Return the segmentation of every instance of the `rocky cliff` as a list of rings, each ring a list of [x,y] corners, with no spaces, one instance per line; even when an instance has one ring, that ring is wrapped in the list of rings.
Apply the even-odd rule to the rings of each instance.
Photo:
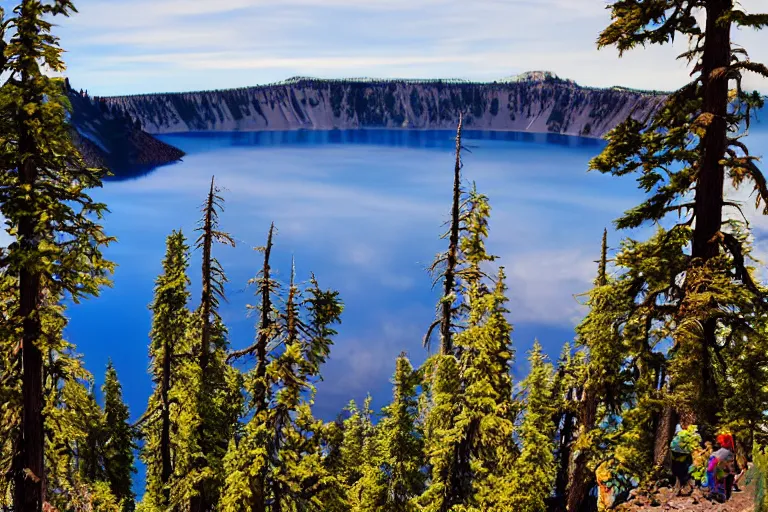
[[[81,91],[74,91],[67,82],[69,100],[72,104],[71,123],[74,129],[72,135],[74,141],[88,165],[109,168],[117,178],[123,178],[138,174],[155,167],[177,161],[184,155],[182,151],[161,141],[142,130],[137,122],[120,109],[111,107],[105,102],[96,100]]]
[[[102,98],[97,100],[113,110],[123,112],[150,134],[202,131],[234,131],[379,128],[454,129],[460,112],[464,113],[466,126],[471,129],[509,131],[547,132],[594,137],[601,137],[629,115],[642,119],[659,107],[665,96],[661,93],[634,91],[620,88],[604,89],[585,88],[546,72],[532,72],[524,75],[489,83],[477,83],[458,80],[324,80],[308,78],[296,78],[275,84],[230,90],[140,95]]]

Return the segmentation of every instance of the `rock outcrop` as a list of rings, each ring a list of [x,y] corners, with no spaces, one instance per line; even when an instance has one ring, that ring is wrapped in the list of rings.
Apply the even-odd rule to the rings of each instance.
[[[139,123],[142,129],[151,134],[203,131],[311,130],[375,128],[454,129],[459,112],[463,112],[468,129],[556,133],[600,138],[629,115],[642,119],[656,110],[666,97],[663,93],[634,91],[620,88],[604,89],[585,88],[546,72],[532,72],[520,76],[489,83],[476,83],[457,80],[324,80],[308,78],[295,78],[277,84],[229,90],[123,96],[97,99],[111,108],[124,112]]]
[[[73,90],[67,83],[69,99],[72,105],[71,122],[73,129],[72,137],[87,164],[96,167],[108,167],[116,177],[123,178],[141,174],[152,168],[180,160],[184,153],[180,150],[159,140],[141,129],[137,122],[118,108],[110,108],[108,104],[89,97],[86,93]]]

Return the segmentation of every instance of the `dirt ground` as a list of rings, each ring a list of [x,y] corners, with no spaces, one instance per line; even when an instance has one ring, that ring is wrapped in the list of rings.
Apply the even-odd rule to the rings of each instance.
[[[653,500],[643,496],[639,496],[628,502],[617,507],[617,511],[625,512],[676,511],[707,512],[754,512],[754,498],[755,492],[754,485],[750,473],[742,478],[741,485],[742,492],[733,494],[731,500],[722,504],[706,499],[705,494],[699,489],[694,490],[690,496],[673,497],[673,489],[667,488],[660,489]]]

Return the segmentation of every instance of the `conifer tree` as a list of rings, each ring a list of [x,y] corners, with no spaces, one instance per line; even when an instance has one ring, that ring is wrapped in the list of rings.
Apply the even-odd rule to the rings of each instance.
[[[344,422],[343,438],[341,448],[342,464],[347,487],[352,488],[361,479],[366,463],[370,461],[375,440],[375,431],[372,419],[373,413],[370,406],[373,397],[367,396],[361,409],[358,407],[354,400],[350,401],[345,410],[349,413],[349,417]]]
[[[506,290],[503,267],[499,271],[493,291],[486,284],[482,265],[495,259],[485,251],[484,240],[488,233],[487,221],[490,210],[487,198],[473,190],[466,202],[468,209],[464,219],[463,236],[460,242],[463,258],[460,276],[467,327],[453,337],[458,360],[454,355],[432,357],[426,362],[426,386],[430,393],[432,402],[426,421],[426,451],[431,469],[431,480],[428,490],[417,500],[423,510],[436,511],[460,510],[464,511],[493,509],[498,506],[516,451],[513,442],[514,422],[516,407],[512,400],[511,363],[513,356],[510,337],[511,327],[505,317]]]
[[[437,272],[438,268],[444,267],[442,272],[438,275],[436,282],[442,278],[443,284],[443,292],[438,307],[438,317],[429,328],[424,339],[424,345],[429,348],[433,330],[439,326],[441,342],[441,353],[447,355],[453,353],[453,335],[458,309],[456,303],[459,293],[457,287],[458,269],[460,254],[460,226],[462,218],[461,203],[462,190],[461,185],[461,170],[463,166],[461,159],[463,118],[460,114],[457,131],[451,216],[449,230],[443,237],[449,239],[449,246],[446,252],[439,255],[429,270],[433,273]]]
[[[263,440],[270,387],[266,372],[269,364],[268,355],[272,344],[277,341],[280,331],[278,321],[279,313],[274,304],[275,295],[281,290],[279,284],[272,276],[270,262],[276,228],[272,222],[268,233],[266,246],[254,248],[263,254],[262,267],[257,276],[249,281],[249,285],[256,284],[256,294],[260,301],[256,306],[249,305],[248,308],[259,312],[259,319],[254,343],[245,349],[230,352],[226,361],[235,361],[242,357],[255,354],[256,358],[255,370],[247,376],[246,383],[249,399],[248,409],[252,410],[254,416],[245,428],[252,430],[245,443],[267,442]],[[265,459],[258,463],[254,463],[250,470],[255,472],[249,478],[255,479],[248,487],[248,500],[254,510],[258,512],[266,510],[266,500],[265,487],[268,467]],[[230,442],[228,449],[230,464],[234,464],[238,452],[232,449],[239,447]],[[240,450],[241,454],[249,448],[244,445]],[[237,491],[243,496],[245,489]]]
[[[554,494],[559,500],[565,497],[571,466],[571,458],[572,446],[577,433],[578,408],[579,400],[583,392],[585,364],[583,352],[578,351],[574,353],[570,343],[566,343],[562,351],[554,378],[553,389],[553,396],[556,406],[556,413],[554,419],[556,430],[556,459],[557,471]]]
[[[150,307],[153,313],[150,348],[151,371],[155,387],[145,414],[141,419],[144,441],[142,457],[147,467],[146,491],[142,503],[146,510],[164,510],[171,504],[171,478],[174,472],[174,444],[182,440],[181,436],[174,436],[176,428],[172,402],[175,386],[183,384],[178,371],[181,363],[179,356],[185,353],[190,316],[187,308],[189,279],[187,275],[188,261],[188,247],[181,231],[174,231],[167,239],[167,245],[162,274],[156,279],[155,296]],[[176,405],[181,406],[176,397]]]
[[[320,377],[319,368],[327,358],[335,331],[331,325],[338,322],[342,309],[337,292],[320,288],[313,276],[309,287],[303,294],[292,273],[284,306],[275,319],[277,337],[271,340],[265,359],[268,363],[262,380],[254,370],[246,376],[246,388],[250,394],[248,418],[240,438],[231,442],[225,460],[226,482],[221,504],[224,512],[259,511],[324,510],[325,505],[320,498],[339,497],[337,481],[323,466],[320,438],[323,432],[323,424],[312,417],[311,408],[314,398],[314,384]],[[263,405],[253,397],[263,389],[265,393]],[[331,503],[328,509],[337,511],[340,503]]]
[[[607,288],[609,278],[607,269],[608,257],[607,230],[604,230],[595,286],[587,302],[591,310],[577,328],[577,343],[589,351],[585,371],[585,380],[578,407],[578,431],[574,447],[567,492],[566,505],[568,511],[578,511],[587,497],[589,489],[593,486],[594,474],[589,471],[589,465],[595,449],[598,417],[598,409],[601,403],[605,404],[608,411],[618,412],[623,402],[620,373],[625,352],[618,335],[619,316],[612,307],[616,307],[616,293]]]
[[[198,368],[191,368],[198,376],[195,380],[199,387],[194,408],[197,415],[194,435],[196,447],[189,470],[181,477],[188,481],[180,485],[191,489],[190,512],[206,512],[217,504],[220,490],[224,478],[222,465],[227,446],[240,412],[239,390],[232,388],[237,379],[226,362],[227,341],[225,328],[218,310],[219,302],[225,299],[224,286],[227,281],[223,268],[213,254],[213,246],[215,241],[234,247],[235,243],[230,235],[220,230],[218,216],[223,209],[223,199],[212,177],[208,195],[201,209],[203,214],[197,229],[199,235],[195,247],[202,252],[202,295],[198,312],[199,326],[192,330],[190,336],[197,337],[199,328],[200,343],[194,343]]]
[[[530,373],[523,383],[523,387],[527,395],[525,403],[525,413],[520,432],[522,450],[513,470],[514,475],[509,484],[506,506],[502,510],[513,510],[523,512],[539,512],[547,509],[546,502],[552,492],[556,470],[554,455],[554,424],[551,419],[554,412],[552,390],[553,370],[551,364],[547,362],[537,339],[529,355]]]
[[[675,327],[669,334],[674,342],[668,366],[669,384],[656,447],[667,447],[678,414],[684,425],[696,424],[709,434],[717,421],[718,404],[723,398],[718,387],[718,329],[741,324],[751,314],[746,304],[758,302],[760,293],[745,263],[747,250],[737,222],[727,221],[725,209],[739,206],[725,198],[724,181],[727,177],[737,187],[749,181],[755,189],[757,207],[762,201],[765,214],[768,196],[765,179],[738,133],[745,124],[748,129],[750,109],[763,104],[758,94],[745,92],[741,86],[742,72],[751,71],[768,78],[768,67],[749,60],[746,51],[730,41],[733,27],[761,29],[768,23],[767,14],[748,14],[731,0],[673,0],[665,3],[652,0],[622,0],[611,3],[612,23],[600,35],[598,47],[616,45],[620,55],[638,45],[670,43],[677,34],[689,38],[692,47],[681,56],[694,64],[693,81],[669,96],[660,110],[649,120],[628,119],[608,134],[608,146],[591,164],[591,168],[621,176],[638,171],[640,187],[651,195],[644,203],[629,211],[617,221],[618,228],[630,228],[663,219],[672,211],[688,210],[687,219],[671,228],[669,237],[685,239],[680,249],[686,260],[682,270],[667,273],[665,287],[656,286],[655,302],[645,299],[644,304]],[[702,23],[694,16],[700,12],[704,18]]]
[[[744,336],[737,349],[730,356],[730,363],[724,385],[728,386],[728,394],[725,402],[722,421],[725,427],[732,433],[747,453],[752,454],[755,444],[764,445],[766,441],[766,435],[761,427],[766,424],[768,407],[768,340],[766,333],[765,317],[756,320],[751,332],[737,333],[729,332],[727,337]]]
[[[426,477],[422,469],[422,461],[423,439],[417,421],[418,412],[417,391],[418,377],[405,354],[401,354],[397,360],[393,383],[394,387],[392,403],[384,409],[384,416],[377,429],[381,438],[381,456],[382,469],[378,471],[376,481],[371,482],[370,488],[375,489],[378,481],[384,491],[381,507],[364,509],[369,511],[380,510],[384,512],[407,512],[412,510],[411,501],[423,492]]]
[[[23,0],[2,25],[3,55],[0,66],[5,81],[0,91],[0,131],[3,143],[0,155],[0,213],[4,217],[13,241],[3,255],[4,287],[17,300],[9,310],[6,327],[11,336],[4,338],[4,360],[13,368],[20,390],[10,398],[19,413],[4,423],[2,434],[14,439],[12,462],[14,510],[28,512],[40,512],[46,499],[44,410],[51,401],[45,395],[44,373],[45,361],[63,352],[59,337],[44,337],[44,317],[62,315],[56,303],[66,294],[75,301],[97,294],[114,266],[102,258],[101,247],[111,240],[94,220],[105,210],[104,205],[94,202],[86,193],[87,189],[100,186],[102,171],[86,167],[72,143],[66,116],[69,105],[65,96],[63,80],[49,77],[42,72],[43,65],[57,73],[65,70],[57,38],[51,32],[50,16],[67,15],[75,10],[69,0],[46,3],[36,0]],[[6,34],[12,34],[6,44]]]
[[[46,478],[48,490],[47,504],[61,510],[82,510],[95,509],[107,512],[119,512],[118,501],[110,490],[106,480],[103,452],[105,427],[103,413],[94,396],[92,377],[83,367],[78,357],[70,352],[67,357],[56,361],[58,372],[45,381],[50,386],[46,395],[53,399],[46,409],[46,435],[48,439],[46,450]]]
[[[129,410],[122,397],[122,388],[111,360],[107,367],[104,384],[102,390],[104,397],[104,431],[105,429],[103,452],[105,476],[112,493],[121,505],[121,512],[132,512],[135,508],[135,495],[132,489],[132,476],[136,471],[134,464],[134,454],[136,433],[129,422]]]

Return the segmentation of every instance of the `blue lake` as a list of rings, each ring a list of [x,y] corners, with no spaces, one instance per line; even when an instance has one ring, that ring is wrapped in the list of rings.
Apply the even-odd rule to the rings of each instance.
[[[134,419],[142,413],[151,390],[147,354],[151,318],[148,307],[164,253],[166,235],[181,227],[193,245],[195,228],[212,174],[222,188],[226,204],[220,222],[238,241],[237,248],[217,247],[216,254],[229,276],[228,303],[221,308],[235,348],[246,346],[253,339],[255,318],[246,317],[246,305],[257,302],[246,282],[258,272],[262,260],[253,247],[263,245],[272,220],[278,229],[273,266],[284,283],[289,277],[291,256],[295,257],[299,280],[305,280],[314,271],[322,287],[338,288],[345,303],[342,325],[318,389],[316,414],[330,421],[350,399],[361,400],[371,391],[376,409],[389,401],[396,355],[405,350],[418,365],[427,354],[420,341],[433,318],[437,297],[426,269],[447,243],[440,238],[449,215],[452,188],[455,133],[447,131],[361,131],[185,134],[160,137],[188,153],[182,161],[129,181],[111,181],[93,195],[107,202],[111,211],[104,222],[107,232],[120,240],[106,252],[118,265],[113,288],[104,290],[102,296],[71,308],[67,335],[78,347],[100,386],[108,356],[113,359]],[[603,227],[609,227],[609,246],[617,248],[620,236],[611,230],[611,221],[643,198],[632,178],[619,179],[587,171],[588,161],[602,150],[602,141],[552,135],[471,132],[466,132],[463,177],[491,198],[492,212],[488,248],[507,270],[514,341],[517,352],[516,379],[525,375],[525,353],[537,337],[554,360],[585,311],[576,296],[592,287]],[[194,307],[199,299],[200,255],[193,252],[190,269]],[[749,139],[757,154],[768,152],[768,132],[763,124]],[[767,224],[757,222],[759,236]]]
[[[110,206],[105,229],[120,241],[106,251],[118,265],[113,286],[100,297],[70,309],[71,323],[67,332],[100,382],[107,357],[113,357],[134,417],[140,416],[152,387],[147,370],[147,344],[151,318],[148,307],[164,253],[165,237],[174,229],[183,229],[192,243],[199,214],[212,174],[224,189],[225,210],[221,217],[222,227],[236,237],[238,248],[219,247],[215,250],[229,277],[228,303],[222,307],[234,347],[243,347],[253,339],[255,318],[246,317],[246,305],[257,301],[246,282],[260,269],[260,255],[251,248],[264,244],[271,220],[277,227],[274,266],[283,282],[289,278],[291,256],[295,256],[298,277],[305,280],[313,271],[322,286],[338,288],[346,306],[339,334],[319,388],[316,413],[330,419],[352,398],[360,400],[370,391],[377,406],[388,401],[395,356],[406,350],[417,364],[427,355],[420,342],[433,317],[437,297],[426,269],[447,243],[440,238],[449,215],[452,188],[455,133],[447,131],[367,131],[226,133],[168,135],[161,138],[188,153],[184,160],[133,180],[108,182],[95,195]],[[587,162],[604,147],[601,141],[554,135],[466,132],[463,177],[469,187],[472,180],[491,199],[492,211],[489,249],[499,256],[509,275],[510,307],[519,364],[524,365],[525,353],[537,336],[554,358],[584,312],[574,295],[588,290],[595,273],[602,231],[621,212],[641,199],[633,181],[587,172]],[[193,254],[190,269],[194,307],[199,297],[199,254]]]

